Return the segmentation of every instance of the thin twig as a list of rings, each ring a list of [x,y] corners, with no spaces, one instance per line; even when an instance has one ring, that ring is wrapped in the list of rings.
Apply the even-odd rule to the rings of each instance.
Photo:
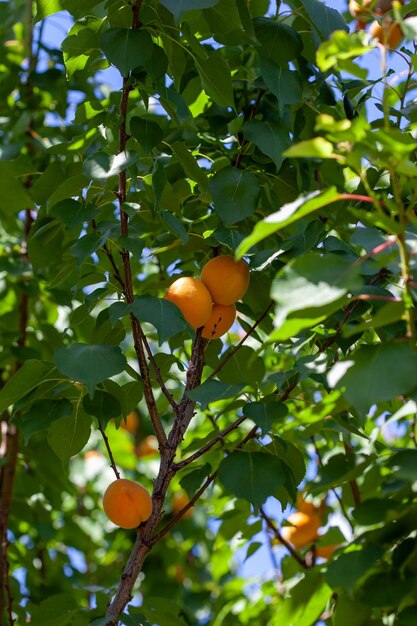
[[[349,482],[356,507],[357,506],[362,503],[361,502],[361,497],[359,488],[356,479],[353,479],[349,481]],[[353,456],[353,449],[349,443],[345,440],[344,441],[344,446],[345,452],[347,456]]]
[[[267,315],[274,305],[274,301],[271,301],[268,306],[262,314],[249,329],[244,336],[239,342],[222,360],[218,365],[210,374],[206,379],[206,381],[211,380],[224,366],[234,355],[241,347],[245,342],[249,336],[253,334],[254,331]]]
[[[115,463],[111,448],[109,442],[108,438],[103,427],[101,423],[99,422],[98,428],[101,434],[105,444],[109,458],[110,462],[110,464],[117,479],[120,479],[120,474]]]
[[[310,569],[305,561],[297,552],[290,543],[285,540],[269,516],[264,511],[263,507],[260,507],[260,514],[266,523],[268,528],[270,529],[278,541],[289,551],[291,555],[299,564],[303,569]]]
[[[217,443],[222,440],[231,432],[237,429],[243,421],[244,421],[248,418],[245,416],[241,416],[236,420],[229,426],[222,431],[201,448],[191,455],[182,461],[173,465],[176,472],[182,469],[199,458],[207,452]]]
[[[212,483],[215,479],[217,475],[217,470],[209,475],[203,484],[200,488],[180,511],[153,537],[151,541],[152,546],[165,536],[170,529],[178,523],[178,522],[184,515],[195,503],[207,489]]]

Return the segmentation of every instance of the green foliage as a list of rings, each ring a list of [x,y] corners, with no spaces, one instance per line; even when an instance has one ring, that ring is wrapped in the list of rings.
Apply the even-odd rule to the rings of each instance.
[[[138,2],[84,0],[19,0],[0,4],[0,124],[0,334],[0,624],[29,622],[35,626],[105,626],[108,602],[129,577],[130,569],[118,579],[136,546],[147,556],[125,596],[135,598],[119,619],[125,626],[231,626],[248,625],[409,626],[416,623],[416,431],[417,353],[416,349],[417,249],[414,71],[415,1],[393,10],[407,35],[398,52],[384,54],[364,30],[349,32],[348,16],[316,0],[290,0],[286,5],[260,0],[145,0]],[[198,277],[204,264],[218,253],[243,258],[250,266],[250,286],[237,306],[237,321],[222,338],[206,342],[188,325],[179,309],[162,296],[179,275]],[[104,515],[100,501],[115,469],[153,491],[155,516],[136,533],[115,528]],[[301,495],[320,517],[319,535],[292,550],[281,532]],[[48,36],[48,28],[64,18],[73,20],[59,45]],[[189,514],[179,517],[175,496],[193,499]],[[371,51],[381,73],[368,77]],[[338,546],[329,559],[319,557],[322,547]]]

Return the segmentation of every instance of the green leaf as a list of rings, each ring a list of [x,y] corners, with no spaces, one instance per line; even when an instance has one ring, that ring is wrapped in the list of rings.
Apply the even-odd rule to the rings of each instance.
[[[271,214],[261,221],[257,223],[251,234],[243,240],[236,250],[236,257],[240,258],[252,248],[256,244],[269,236],[304,217],[340,199],[340,195],[333,186],[323,192],[313,192],[281,207],[277,212]]]
[[[106,243],[108,236],[108,232],[106,232],[101,235],[95,232],[83,236],[74,243],[71,247],[71,253],[77,260],[79,266],[89,257]]]
[[[171,12],[174,17],[176,23],[179,22],[186,11],[206,9],[215,6],[219,0],[160,0],[160,3],[164,6]]]
[[[362,577],[370,570],[383,554],[383,550],[379,547],[375,545],[366,545],[361,549],[341,554],[329,564],[325,578],[327,583],[334,589],[345,589],[352,593]]]
[[[303,6],[310,19],[315,27],[324,39],[328,39],[332,32],[339,30],[349,32],[349,29],[340,12],[324,4],[319,0],[303,0]]]
[[[270,59],[262,59],[260,66],[261,75],[268,88],[275,96],[278,100],[280,104],[298,104],[302,98],[303,85],[299,74],[285,67],[281,67],[277,65]]]
[[[118,346],[102,344],[92,345],[79,343],[75,343],[67,347],[55,350],[54,359],[57,367],[63,374],[73,380],[78,381],[86,385],[91,396],[93,395],[94,389],[97,384],[119,373],[125,369],[126,365],[126,360]]]
[[[199,184],[202,192],[207,192],[208,188],[208,179],[206,174],[202,168],[200,168],[196,160],[183,142],[175,141],[177,142],[172,143],[170,147],[177,158],[181,166],[188,177]]]
[[[311,626],[317,622],[332,594],[332,590],[325,582],[320,572],[307,572],[303,577],[296,585],[291,588],[291,592],[289,597],[285,597],[278,605],[271,621],[271,626],[279,626],[283,625],[294,626]]]
[[[396,626],[417,626],[417,604],[413,604],[415,605],[409,606],[401,611],[396,617]],[[345,626],[344,624],[340,626]],[[338,626],[340,625],[335,625]]]
[[[169,301],[162,298],[157,298],[150,296],[144,296],[140,297],[135,297],[132,307],[132,311],[139,320],[150,323],[158,330],[159,345],[168,339],[181,332],[187,331],[189,327],[182,314],[176,305]]]
[[[334,626],[352,626],[353,623],[356,626],[368,626],[370,623],[371,613],[371,609],[358,601],[347,594],[340,593],[337,598],[336,607],[333,616]]]
[[[58,187],[49,198],[47,202],[47,209],[49,210],[60,201],[71,198],[75,196],[81,195],[82,191],[90,184],[90,179],[86,176],[80,174],[69,178],[60,185]]]
[[[254,386],[261,382],[265,373],[265,365],[262,359],[254,349],[247,346],[242,346],[239,351],[233,355],[221,369],[218,376],[221,381],[230,384],[234,384],[245,383],[249,385]]]
[[[80,452],[89,440],[91,429],[91,418],[77,407],[75,414],[55,420],[49,428],[47,440],[52,449],[58,457],[64,464],[68,462],[70,457]]]
[[[183,245],[187,244],[189,240],[189,236],[187,231],[181,221],[174,215],[168,211],[161,211],[160,214],[161,217],[166,224],[169,230],[179,237]]]
[[[201,80],[202,85],[207,95],[217,104],[221,106],[235,108],[233,87],[230,67],[220,54],[220,50],[209,52],[206,60],[195,59],[195,64]]]
[[[259,507],[280,487],[285,485],[286,472],[285,467],[282,462],[276,456],[262,452],[257,452],[251,453],[240,451],[236,451],[227,456],[220,465],[219,470],[219,478],[221,483],[238,498],[242,498],[249,501],[255,507]]]
[[[62,257],[62,245],[64,237],[63,226],[59,220],[51,218],[44,218],[36,221],[31,230],[28,240],[28,251],[30,259],[35,271],[45,267],[59,263]]]
[[[279,171],[284,159],[284,152],[291,142],[287,128],[281,125],[274,123],[261,121],[256,119],[248,122],[244,128],[244,137],[255,144],[261,151],[272,159],[276,166]]]
[[[259,401],[260,402],[252,402],[247,404],[242,408],[243,414],[250,418],[253,422],[261,428],[262,436],[270,433],[271,427],[285,418],[288,413],[288,409],[285,404],[277,401],[267,401],[263,402]]]
[[[115,398],[116,398],[121,406],[121,415],[126,416],[136,408],[143,396],[143,385],[142,380],[135,380],[121,386],[112,380],[108,380],[104,382],[105,389]]]
[[[207,463],[202,466],[197,468],[186,474],[181,478],[180,483],[181,487],[185,490],[190,498],[192,497],[208,476],[210,474],[211,468],[210,464]]]
[[[130,121],[130,131],[141,146],[146,154],[150,154],[153,148],[161,142],[163,138],[163,132],[159,124],[146,118],[133,117]]]
[[[41,361],[33,359],[28,359],[19,369],[6,383],[0,390],[0,414],[17,401],[21,399],[47,378],[49,373],[54,370],[54,366],[50,363],[45,363]]]
[[[98,214],[98,209],[93,205],[88,205],[86,206],[70,198],[69,199],[63,200],[54,205],[50,212],[51,215],[56,217],[62,221],[70,229],[77,227],[94,218]]]
[[[210,380],[195,388],[187,392],[187,396],[201,405],[202,409],[205,409],[210,403],[232,397],[238,397],[240,393],[244,388],[246,384],[228,385],[219,381],[214,380]]]
[[[344,61],[363,55],[372,49],[369,43],[369,36],[363,31],[357,31],[352,33],[348,33],[344,30],[337,30],[331,34],[329,41],[323,42],[320,46],[317,52],[317,64],[320,70],[324,72]]]
[[[52,422],[63,417],[69,416],[72,412],[72,406],[70,401],[66,399],[59,399],[55,400],[47,399],[35,403],[24,413],[20,416],[18,421],[20,429],[27,444],[31,437],[34,433],[47,430]]]
[[[7,222],[10,218],[10,214],[18,215],[16,214],[22,210],[35,208],[33,201],[20,182],[15,176],[12,168],[10,164],[4,161],[0,161],[0,216]],[[10,206],[13,210],[11,211]]]
[[[307,253],[295,260],[294,264],[289,264],[277,275],[272,285],[271,296],[277,303],[274,325],[277,329],[270,337],[274,340],[290,338],[292,332],[315,325],[323,319],[339,309],[347,299],[348,292],[360,285],[359,268],[352,263],[352,259],[330,253],[325,256]],[[290,323],[294,321],[295,327]]]
[[[78,609],[78,603],[72,594],[59,594],[53,595],[42,601],[39,605],[31,604],[31,624],[34,626],[69,626],[72,622],[73,617]]]
[[[336,365],[329,374],[331,385],[342,389],[345,397],[359,412],[365,414],[372,404],[385,401],[392,400],[399,396],[406,395],[417,387],[417,352],[407,343],[387,343],[385,344],[363,346],[351,354],[348,362],[340,362],[338,369]],[[343,371],[348,367],[346,373]]]
[[[402,450],[393,455],[389,460],[387,465],[391,468],[396,478],[413,482],[417,481],[417,450],[410,449],[406,450]]]
[[[261,57],[271,59],[278,65],[287,67],[288,62],[296,58],[301,52],[303,47],[302,40],[298,32],[289,26],[267,18],[255,18],[254,23],[256,37],[261,44],[258,50]]]
[[[132,153],[122,152],[115,156],[100,151],[92,155],[85,160],[82,168],[85,175],[91,178],[103,181],[113,176],[115,176],[131,165],[137,162],[139,155],[136,153]]]
[[[260,190],[257,179],[255,175],[230,166],[226,167],[215,173],[210,182],[210,191],[213,199],[215,210],[222,220],[225,226],[229,226],[245,219],[250,216],[255,212],[260,194]]]
[[[388,609],[395,609],[401,602],[404,597],[415,588],[415,578],[406,578],[401,576],[399,571],[393,569],[391,571],[376,573],[368,577],[361,586],[358,595],[358,599],[367,606]]]
[[[36,0],[36,16],[34,20],[34,24],[42,20],[46,17],[60,11],[64,8],[62,5],[61,0]]]
[[[86,413],[96,417],[100,420],[104,420],[105,421],[112,418],[116,418],[120,416],[122,412],[122,408],[119,400],[109,393],[101,390],[96,390],[93,397],[86,395],[83,399],[83,407]]]
[[[101,43],[104,54],[108,59],[120,72],[123,76],[127,76],[130,71],[139,66],[144,64],[150,57],[152,50],[152,38],[146,30],[142,29],[110,28],[101,35]]]
[[[335,157],[334,151],[332,143],[321,137],[316,137],[312,139],[300,142],[292,146],[285,151],[284,157],[297,158],[319,158],[326,159]]]

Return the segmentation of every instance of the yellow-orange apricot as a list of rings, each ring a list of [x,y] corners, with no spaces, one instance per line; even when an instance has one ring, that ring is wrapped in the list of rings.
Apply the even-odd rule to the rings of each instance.
[[[149,518],[152,512],[152,500],[147,490],[139,484],[129,479],[117,479],[109,485],[104,494],[103,499],[103,508],[108,518],[115,524],[126,529],[131,529],[138,526]]]
[[[398,47],[404,36],[399,24],[391,19],[386,17],[381,22],[381,23],[376,20],[370,25],[369,33],[372,38],[376,38],[381,44],[390,49],[394,49]]]
[[[208,321],[204,326],[202,332],[202,336],[207,339],[215,339],[220,337],[226,333],[234,323],[236,316],[236,308],[234,304],[229,305],[225,305],[214,303],[212,309],[211,315]]]
[[[324,559],[328,559],[339,546],[337,545],[327,545],[323,546],[317,546],[316,549],[316,556]]]
[[[139,428],[139,417],[138,412],[134,410],[129,413],[126,417],[121,420],[119,427],[133,435],[135,435]]]
[[[187,496],[184,492],[176,492],[172,498],[172,509],[174,514],[176,514],[188,504],[189,500]],[[192,506],[183,514],[182,519],[186,519],[192,516]]]
[[[212,300],[209,292],[203,283],[197,279],[190,277],[182,277],[174,281],[165,294],[165,298],[173,303],[178,307],[189,324],[195,329],[202,327],[208,320],[210,316],[212,308]]]
[[[228,305],[233,304],[242,298],[248,288],[249,282],[249,265],[243,260],[236,261],[232,256],[223,255],[215,257],[210,260],[203,266],[200,278],[209,291],[214,302],[219,304]]]
[[[298,493],[297,496],[297,507],[298,511],[299,511],[306,514],[307,515],[316,515],[318,510],[316,506],[311,502],[306,501],[301,494],[302,493]]]
[[[149,435],[138,443],[135,449],[135,453],[137,457],[140,457],[156,455],[158,452],[158,443],[157,438],[153,435]]]
[[[281,534],[284,540],[291,544],[296,548],[301,548],[306,546],[313,542],[317,537],[317,532],[321,524],[320,518],[314,514],[308,515],[300,511],[298,511],[289,516],[288,521],[291,525],[282,527]]]

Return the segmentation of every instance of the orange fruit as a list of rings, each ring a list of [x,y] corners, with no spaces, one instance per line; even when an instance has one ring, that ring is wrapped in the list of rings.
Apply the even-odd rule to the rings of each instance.
[[[164,297],[175,304],[181,311],[184,317],[191,326],[195,329],[202,327],[209,320],[212,308],[212,300],[209,292],[203,283],[197,279],[190,277],[182,277],[174,281],[167,291]]]
[[[131,480],[125,479],[117,479],[109,485],[104,494],[103,499],[103,508],[108,518],[115,524],[126,529],[131,529],[136,527],[149,518],[152,512],[152,500],[147,490],[139,484]]]
[[[288,521],[291,525],[282,527],[281,532],[282,537],[296,548],[301,548],[306,546],[313,542],[317,537],[317,532],[321,524],[320,518],[314,514],[309,515],[300,511],[298,511],[289,516]]]
[[[174,514],[176,514],[188,504],[189,500],[187,496],[184,492],[178,492],[173,495],[172,500],[172,509]],[[182,519],[186,519],[192,516],[192,507],[190,507],[182,517]]]
[[[317,507],[311,502],[309,502],[305,500],[304,499],[300,493],[298,493],[297,498],[297,507],[299,511],[304,513],[308,515],[317,515]]]
[[[137,457],[141,457],[155,455],[158,453],[158,442],[156,436],[150,435],[141,440],[137,445],[135,449],[135,453]]]
[[[233,324],[236,317],[236,308],[234,304],[229,305],[225,305],[214,303],[210,317],[208,321],[204,326],[202,332],[202,336],[207,339],[215,339],[220,337],[228,331]]]
[[[348,5],[349,11],[353,17],[358,18],[364,16],[370,15],[372,13],[372,9],[370,7],[374,4],[374,0],[363,0],[359,2],[355,0],[350,0]]]
[[[201,276],[201,280],[207,288],[211,295],[214,303],[225,305],[230,305],[241,299],[247,290],[249,283],[249,266],[245,261],[241,260],[237,261],[231,256],[224,255],[215,257],[206,263],[202,269]]]
[[[398,23],[387,17],[380,22],[376,20],[370,25],[369,33],[372,38],[376,38],[381,44],[390,49],[394,49],[398,47],[402,40],[404,35]]]
[[[317,546],[316,549],[316,556],[324,559],[328,559],[339,546],[337,545],[327,545],[323,546]]]
[[[120,421],[120,428],[128,432],[133,435],[138,431],[139,427],[139,416],[137,411],[133,411]]]

